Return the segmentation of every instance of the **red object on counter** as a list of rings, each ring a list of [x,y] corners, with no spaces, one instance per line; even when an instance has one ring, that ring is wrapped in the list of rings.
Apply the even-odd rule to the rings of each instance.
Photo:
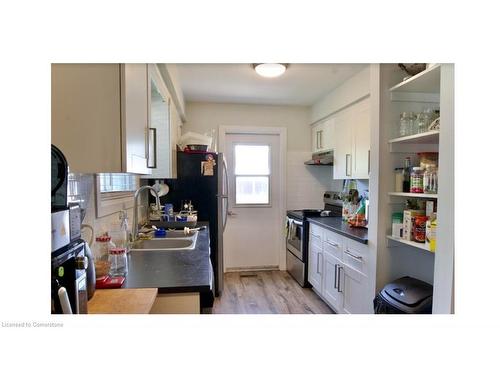
[[[103,276],[96,279],[96,289],[122,288],[121,287],[125,280],[125,277],[121,276],[115,277],[111,277],[107,275]]]

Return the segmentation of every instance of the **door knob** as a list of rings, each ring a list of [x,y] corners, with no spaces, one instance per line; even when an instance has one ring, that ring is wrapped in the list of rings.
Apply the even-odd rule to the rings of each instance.
[[[237,216],[237,214],[236,213],[232,211],[229,211],[227,212],[228,216]]]

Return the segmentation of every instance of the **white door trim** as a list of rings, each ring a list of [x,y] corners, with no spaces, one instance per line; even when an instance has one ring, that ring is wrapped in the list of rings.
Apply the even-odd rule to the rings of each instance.
[[[223,153],[225,152],[225,143],[227,134],[252,134],[275,135],[279,135],[279,142],[280,146],[279,159],[280,170],[279,177],[280,194],[279,201],[279,207],[280,217],[283,218],[283,223],[286,216],[286,168],[287,146],[287,129],[284,127],[266,127],[233,126],[219,126],[218,143],[218,150]],[[286,270],[286,244],[283,230],[279,230],[281,235],[279,254],[279,266],[280,270]]]

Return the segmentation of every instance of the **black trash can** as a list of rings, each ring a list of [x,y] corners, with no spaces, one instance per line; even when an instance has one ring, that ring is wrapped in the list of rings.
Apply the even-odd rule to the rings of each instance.
[[[405,276],[386,285],[378,294],[374,300],[374,310],[375,314],[432,314],[432,300],[433,286],[420,280]]]

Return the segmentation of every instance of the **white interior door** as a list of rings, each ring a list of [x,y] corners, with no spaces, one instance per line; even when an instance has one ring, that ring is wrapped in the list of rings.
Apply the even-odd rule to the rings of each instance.
[[[279,267],[283,232],[283,218],[279,208],[282,191],[280,184],[280,136],[271,134],[225,134],[225,153],[227,160],[229,195],[228,203],[229,211],[228,219],[224,236],[224,258],[225,270],[238,269],[253,269],[273,267]]]

